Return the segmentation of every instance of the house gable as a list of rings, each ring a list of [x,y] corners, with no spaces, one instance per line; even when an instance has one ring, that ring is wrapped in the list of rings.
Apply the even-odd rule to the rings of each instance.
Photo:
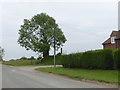
[[[112,31],[112,33],[111,33],[109,38],[105,41],[103,43],[103,47],[106,48],[119,48],[120,46],[120,30],[118,31]]]

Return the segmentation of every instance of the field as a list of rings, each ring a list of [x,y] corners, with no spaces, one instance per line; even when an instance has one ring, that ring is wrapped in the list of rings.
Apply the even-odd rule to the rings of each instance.
[[[53,65],[54,61],[53,63],[53,57],[48,57],[44,59],[43,58],[42,62],[38,61],[39,60],[35,60],[29,59],[30,60],[23,59],[13,60],[9,61],[5,61],[2,63],[6,65],[19,66],[29,66],[33,65],[31,66],[44,65]],[[56,63],[57,65],[61,65],[61,62],[59,58],[59,61],[57,57],[56,59]]]
[[[32,64],[30,60],[16,60],[14,61],[4,61],[3,64],[7,65],[18,66],[22,66],[35,65],[35,61],[32,62]]]

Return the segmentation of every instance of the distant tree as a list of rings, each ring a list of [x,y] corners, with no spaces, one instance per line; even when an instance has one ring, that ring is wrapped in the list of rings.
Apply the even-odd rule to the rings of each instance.
[[[4,50],[1,46],[0,48],[0,61],[2,61],[3,60]]]
[[[29,58],[25,57],[22,57],[18,60],[27,60]]]
[[[18,42],[21,46],[26,48],[26,50],[32,50],[38,53],[42,53],[43,55],[43,57],[49,56],[49,51],[51,47],[54,47],[54,29],[56,33],[55,43],[56,41],[56,49],[59,49],[63,44],[64,43],[66,42],[66,39],[62,31],[61,30],[53,17],[51,17],[45,13],[40,13],[42,14],[38,14],[34,16],[29,20],[28,19],[24,19],[24,23],[21,27],[19,31],[19,36],[20,34],[18,41]]]

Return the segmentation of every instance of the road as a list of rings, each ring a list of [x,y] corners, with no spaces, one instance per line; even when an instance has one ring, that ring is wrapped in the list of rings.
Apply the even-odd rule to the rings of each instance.
[[[0,64],[0,90],[1,90],[2,86],[2,64]]]
[[[75,80],[61,76],[52,74],[45,73],[34,70],[34,68],[32,67],[17,67],[2,65],[2,88],[110,88],[110,86],[109,85],[105,85],[101,84],[93,83],[86,82]]]

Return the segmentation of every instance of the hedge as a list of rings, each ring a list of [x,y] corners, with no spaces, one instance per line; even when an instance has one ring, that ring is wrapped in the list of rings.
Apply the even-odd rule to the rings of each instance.
[[[63,67],[69,68],[73,68],[80,67],[80,59],[82,55],[82,53],[76,53],[76,54],[62,55],[61,58]]]
[[[120,49],[118,49],[113,52],[114,63],[115,69],[119,69],[120,71]]]
[[[117,68],[118,63],[118,59],[120,62],[120,50],[113,51],[115,50],[111,49],[103,49],[101,50],[88,51],[81,53],[71,54],[67,55],[63,55],[61,58],[63,67],[68,68],[78,68],[93,69],[108,69],[110,70],[115,68],[115,67]]]

